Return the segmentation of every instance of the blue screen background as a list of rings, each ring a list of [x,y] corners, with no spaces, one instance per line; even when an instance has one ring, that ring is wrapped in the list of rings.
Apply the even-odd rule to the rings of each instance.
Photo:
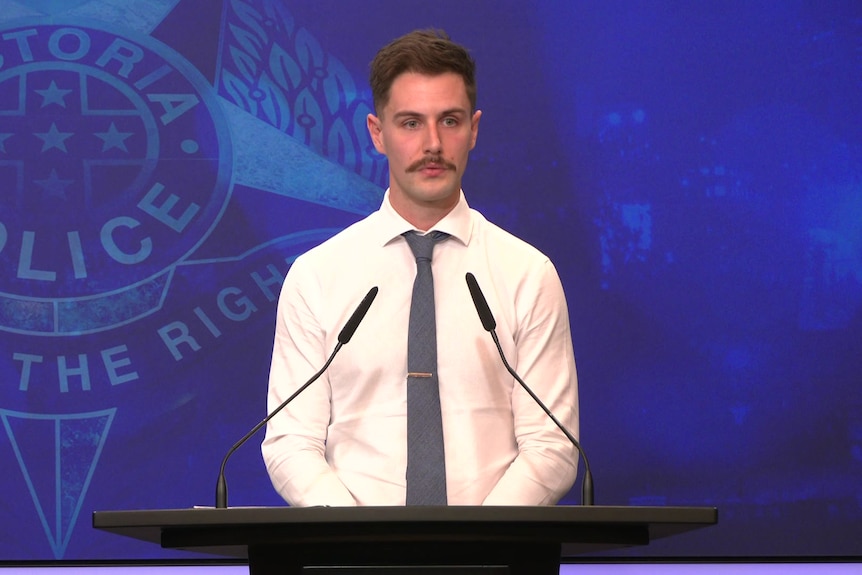
[[[0,318],[0,560],[63,560],[191,557],[91,529],[94,510],[179,508],[212,504],[217,469],[225,451],[263,416],[278,287],[293,258],[378,207],[387,182],[386,160],[374,152],[364,126],[371,104],[367,64],[381,45],[414,28],[439,27],[470,48],[477,61],[482,130],[463,184],[470,205],[551,256],[566,288],[579,373],[582,443],[591,458],[598,504],[717,506],[720,525],[617,555],[739,557],[858,556],[862,529],[862,135],[862,8],[857,2],[634,2],[397,1],[175,0],[144,2],[0,0]],[[227,469],[231,505],[281,505],[265,473],[256,438],[233,456]],[[579,502],[579,485],[563,501]]]

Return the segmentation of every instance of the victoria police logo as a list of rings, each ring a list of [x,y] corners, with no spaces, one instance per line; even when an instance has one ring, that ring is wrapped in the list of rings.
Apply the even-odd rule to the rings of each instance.
[[[215,226],[229,199],[230,148],[221,112],[209,86],[200,73],[152,38],[121,36],[93,25],[33,25],[6,29],[0,42],[0,264],[6,272],[0,276],[0,330],[33,335],[68,335],[102,331],[134,321],[157,310],[175,266],[195,250]]]
[[[103,2],[96,0],[13,2],[61,17],[16,21],[0,0],[0,223],[0,436],[1,487],[16,498],[8,512],[23,518],[12,540],[0,536],[0,555],[43,552],[41,543],[21,552],[19,542],[33,540],[33,528],[43,531],[55,559],[79,553],[89,545],[76,527],[97,499],[162,494],[153,481],[173,481],[170,472],[153,478],[141,489],[138,475],[105,490],[105,468],[139,464],[135,445],[158,446],[160,468],[188,478],[220,443],[195,437],[199,449],[184,450],[161,422],[206,413],[204,438],[219,435],[228,424],[213,415],[225,411],[222,370],[244,365],[246,381],[264,381],[263,364],[247,365],[248,350],[269,347],[278,289],[293,258],[330,236],[354,214],[367,213],[380,204],[382,188],[370,178],[383,172],[382,158],[367,154],[365,116],[370,110],[344,67],[296,24],[280,0],[235,0],[222,6],[219,33],[199,37],[218,58],[213,80],[207,80],[181,53],[183,21],[171,15],[184,2],[152,3],[153,11],[138,11],[138,3],[112,2],[120,11],[102,14]],[[249,394],[244,409],[256,412],[258,403]],[[148,34],[179,44],[175,50]]]
[[[139,368],[132,364],[128,345],[99,340],[162,309],[178,266],[187,261],[216,227],[228,203],[231,187],[231,151],[226,124],[212,86],[180,55],[152,38],[81,21],[61,25],[52,21],[15,21],[0,32],[0,270],[0,329],[15,346],[5,357],[19,373],[17,394],[5,394],[0,419],[55,558],[64,556],[118,407],[93,406],[91,391],[106,376],[112,387],[140,379]],[[89,356],[105,358],[106,369],[100,377]],[[52,360],[57,386],[49,387]],[[58,395],[68,400],[56,412]],[[46,468],[54,481],[41,480]]]

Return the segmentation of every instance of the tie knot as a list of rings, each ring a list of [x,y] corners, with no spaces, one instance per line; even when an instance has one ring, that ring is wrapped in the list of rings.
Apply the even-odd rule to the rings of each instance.
[[[423,259],[431,261],[434,244],[449,237],[449,235],[443,232],[435,231],[425,235],[421,235],[412,231],[403,234],[414,255],[417,260]]]

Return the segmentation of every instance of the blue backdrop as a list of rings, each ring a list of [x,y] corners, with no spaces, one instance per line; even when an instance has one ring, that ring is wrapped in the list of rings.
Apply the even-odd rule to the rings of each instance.
[[[862,530],[862,71],[862,5],[855,1],[603,2],[247,0],[0,0],[0,560],[174,558],[183,556],[90,529],[92,510],[211,506],[218,464],[226,450],[263,416],[276,298],[292,258],[377,207],[386,184],[386,160],[374,152],[364,126],[371,103],[366,66],[379,46],[413,28],[440,26],[471,49],[478,62],[482,131],[463,186],[471,205],[553,257],[566,287],[579,370],[583,444],[591,457],[599,504],[712,505],[720,508],[720,526],[628,552],[646,556],[858,556]],[[232,505],[277,505],[255,440],[232,458],[227,471]]]

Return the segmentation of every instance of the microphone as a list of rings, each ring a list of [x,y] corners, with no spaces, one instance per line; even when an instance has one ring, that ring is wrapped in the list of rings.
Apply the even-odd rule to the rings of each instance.
[[[371,288],[344,326],[337,338],[340,346],[348,343],[369,309],[378,292],[377,286]]]
[[[466,276],[466,282],[478,314],[484,329],[490,333],[505,367],[512,376],[544,411],[576,448],[584,462],[585,471],[582,486],[582,505],[589,506],[593,505],[594,499],[593,480],[586,454],[581,445],[569,430],[561,423],[541,400],[520,377],[509,364],[505,356],[495,331],[496,322],[484,296],[473,274],[468,272]]]
[[[333,351],[321,369],[316,373],[305,383],[230,448],[222,460],[217,481],[216,494],[216,508],[227,508],[227,488],[225,474],[225,468],[228,460],[233,453],[246,442],[269,421],[323,374],[343,345],[348,343],[369,309],[378,292],[378,286],[370,289],[346,323],[337,338],[338,342]]]

